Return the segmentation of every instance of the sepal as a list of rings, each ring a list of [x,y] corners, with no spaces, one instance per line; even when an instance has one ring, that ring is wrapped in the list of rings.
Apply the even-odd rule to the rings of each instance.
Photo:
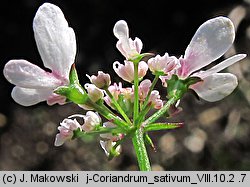
[[[76,84],[77,83],[78,85],[79,81],[78,76],[75,66],[75,65],[74,63],[71,67],[70,74],[69,73],[69,78],[70,84]]]
[[[65,86],[61,86],[54,90],[54,93],[64,96],[69,100],[77,104],[85,104],[89,98],[86,92],[81,86],[82,85],[76,84],[71,84],[73,85]]]
[[[148,56],[152,56],[155,54],[151,53],[141,53],[143,54],[139,54],[133,57],[134,58],[127,59],[130,61],[134,63],[139,63],[144,57]]]
[[[180,78],[176,75],[172,75],[171,79],[167,80],[167,84],[168,98],[176,98],[174,99],[179,100],[188,90],[190,85],[192,85],[198,82],[202,81],[202,79],[198,77],[187,77],[189,78],[182,80],[184,79],[178,79]]]
[[[109,161],[113,159],[114,157],[118,157],[120,154],[121,153],[117,150],[117,146],[113,146],[110,151],[109,154],[108,159]]]

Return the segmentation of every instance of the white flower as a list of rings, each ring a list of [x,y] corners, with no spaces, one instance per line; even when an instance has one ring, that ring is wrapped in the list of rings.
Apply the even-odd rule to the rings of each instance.
[[[54,145],[57,146],[61,146],[65,141],[70,140],[73,136],[73,131],[78,129],[78,127],[81,131],[81,126],[77,121],[76,119],[72,120],[73,119],[64,119],[60,124],[60,126],[58,128],[59,132],[56,136],[56,137]]]
[[[101,89],[106,88],[111,85],[110,75],[102,72],[103,71],[98,71],[98,75],[97,76],[93,75],[91,76],[87,75],[88,79],[89,78],[91,82],[92,83],[97,87]]]
[[[85,132],[89,132],[93,130],[94,130],[94,129],[96,126],[101,124],[101,117],[98,115],[99,114],[92,111],[88,111],[86,114],[86,115],[83,116],[84,120],[84,125],[83,123],[82,128]]]
[[[143,45],[140,39],[136,37],[134,41],[130,38],[129,37],[129,31],[127,23],[123,20],[119,20],[115,25],[113,29],[114,34],[118,39],[118,41],[116,45],[117,48],[122,54],[128,60],[140,54],[141,50]]]
[[[182,66],[178,70],[178,76],[182,78],[186,78],[192,76],[200,77],[202,81],[190,87],[192,89],[203,99],[212,102],[220,100],[232,93],[232,92],[236,87],[238,83],[235,75],[228,73],[217,73],[247,56],[244,54],[239,54],[225,60],[217,65],[206,71],[195,72],[208,65],[223,55],[231,46],[234,40],[235,36],[235,32],[233,24],[229,18],[223,17],[217,17],[207,21],[200,26],[193,37],[185,52],[184,57],[179,59]]]
[[[97,87],[93,84],[86,83],[84,86],[88,93],[89,98],[94,102],[96,102],[101,99],[103,99],[104,95],[103,91]]]
[[[69,81],[69,75],[70,69],[75,60],[76,50],[76,43],[75,34],[72,28],[69,27],[60,8],[50,3],[44,3],[38,10],[33,21],[33,27],[36,44],[45,67],[51,70],[51,72],[47,72],[35,65],[25,60],[11,60],[4,66],[4,75],[9,82],[16,85],[11,94],[14,100],[18,103],[24,106],[30,106],[46,100],[49,105],[57,103],[62,104],[65,102],[65,97],[53,93],[53,90],[58,87],[63,85],[67,85]]]
[[[115,72],[116,72],[118,76],[124,80],[129,82],[133,82],[134,80],[134,63],[130,61],[126,61],[125,59],[124,64],[124,65],[119,63],[118,61],[117,61],[113,63],[113,68]],[[140,61],[138,65],[138,75],[139,79],[143,78],[146,74],[148,69],[148,66],[146,62],[142,61]]]
[[[155,74],[160,73],[162,75],[172,75],[180,66],[179,60],[174,56],[169,56],[168,53],[165,53],[164,56],[156,55],[158,56],[149,59],[148,62],[149,69]]]

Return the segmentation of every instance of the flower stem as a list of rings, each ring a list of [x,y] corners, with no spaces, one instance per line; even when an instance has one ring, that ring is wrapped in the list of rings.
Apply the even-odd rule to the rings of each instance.
[[[130,120],[124,111],[115,99],[108,89],[105,89],[105,90],[107,94],[110,98],[118,111],[123,117],[127,123],[131,125],[132,124]]]
[[[146,120],[143,122],[143,126],[144,125],[150,124],[154,122],[159,118],[165,113],[167,112],[167,111],[170,107],[172,105],[176,102],[176,98],[174,97],[172,98],[170,98],[164,106],[159,110],[151,116]]]
[[[150,161],[149,160],[147,152],[145,145],[143,136],[143,132],[142,128],[138,128],[134,133],[132,140],[134,147],[137,158],[137,160],[139,165],[139,169],[142,171],[151,171]]]
[[[138,70],[139,63],[134,63],[134,112],[133,119],[136,120],[138,116],[139,110],[139,85]]]

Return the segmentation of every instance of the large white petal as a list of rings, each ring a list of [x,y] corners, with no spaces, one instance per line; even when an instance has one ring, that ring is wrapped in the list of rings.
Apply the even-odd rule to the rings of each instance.
[[[29,106],[34,105],[40,102],[47,100],[48,97],[52,94],[52,90],[46,89],[32,89],[22,88],[17,86],[13,88],[11,95],[14,100],[19,104],[25,106]]]
[[[60,8],[52,4],[48,3],[45,3],[41,6],[40,6],[35,16],[33,23],[33,27],[35,38],[39,52],[44,63],[45,67],[50,68],[53,72],[58,74],[64,77],[64,78],[68,78],[71,66],[74,62],[76,53],[76,43],[75,34],[72,28],[69,27],[67,22]]]
[[[115,25],[113,29],[113,32],[115,36],[119,39],[127,38],[128,40],[129,36],[129,33],[128,26],[126,22],[127,21],[121,20],[119,20]]]
[[[185,62],[185,66],[188,70],[189,74],[209,64],[220,57],[229,49],[233,42],[235,37],[235,30],[233,24],[231,20],[225,17],[216,17],[216,18],[208,20],[199,27],[192,39],[185,52],[184,58]]]
[[[225,60],[208,70],[204,71],[200,73],[199,72],[196,74],[199,74],[199,77],[203,79],[204,78],[212,74],[219,72],[228,67],[241,60],[246,57],[246,54],[239,54],[235,55]],[[195,74],[194,75],[195,77]]]
[[[25,60],[10,60],[5,66],[3,71],[4,75],[9,82],[16,85],[20,87],[31,88],[54,88],[60,85],[61,85],[61,81],[53,76],[51,73],[45,71],[39,67]]]
[[[238,84],[237,77],[234,75],[230,73],[216,73],[206,77],[203,81],[191,86],[191,90],[192,88],[199,96],[200,97],[205,100],[211,102],[219,101],[220,100],[232,93],[235,88],[236,88]]]

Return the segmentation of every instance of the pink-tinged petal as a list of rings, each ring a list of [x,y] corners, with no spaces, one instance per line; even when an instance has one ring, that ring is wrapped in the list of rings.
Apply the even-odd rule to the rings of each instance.
[[[118,41],[116,46],[121,53],[126,57],[127,57],[129,52],[131,51],[130,47],[129,36],[129,31],[127,23],[123,20],[121,20],[117,22],[114,27],[113,30],[114,35],[118,38],[119,41]]]
[[[122,64],[117,61],[113,63],[113,68],[114,70],[117,74],[120,77],[124,80],[129,82],[133,82],[134,78],[134,63],[130,61],[126,61],[125,59],[124,64]],[[148,69],[148,66],[146,62],[142,61],[138,63],[138,76],[139,78],[143,78],[146,74]]]
[[[115,63],[114,61],[113,68],[115,72],[116,72],[118,76],[122,78],[122,79],[126,81],[131,82],[134,80],[134,71],[133,62],[128,61],[124,61],[124,65],[120,63],[117,60]]]
[[[154,57],[149,59],[148,62],[149,69],[155,74],[158,73],[166,75],[169,75],[173,73],[179,68],[180,68],[180,63],[178,59],[174,56],[169,56],[168,53],[165,53],[164,56],[162,56],[158,55]]]
[[[147,73],[148,67],[147,63],[143,61],[140,61],[138,65],[138,76],[139,78],[143,78],[146,74]]]
[[[138,54],[139,53],[140,55],[143,45],[142,41],[138,38],[136,37],[134,41],[135,48]]]
[[[141,40],[139,38],[135,38],[135,40],[133,40],[130,38],[129,37],[129,31],[127,23],[123,20],[119,20],[115,25],[113,29],[114,34],[118,39],[118,41],[116,45],[117,48],[122,54],[128,60],[134,57],[140,53],[143,45]]]
[[[66,136],[61,135],[63,134],[58,133],[56,136],[54,144],[56,146],[60,146],[64,144],[65,142],[66,141],[70,138]]]
[[[40,6],[35,16],[33,23],[33,27],[35,38],[39,52],[43,61],[45,67],[49,68],[55,73],[64,78],[68,78],[71,66],[74,62],[76,53],[76,43],[75,34],[72,28],[69,27],[67,22],[60,8],[52,4],[48,3],[45,3],[41,6]]]
[[[184,59],[182,62],[182,69],[181,67],[182,72],[180,72],[181,76],[185,77],[189,75],[193,72],[209,64],[220,57],[229,49],[233,42],[235,37],[235,33],[234,26],[231,20],[225,17],[216,17],[216,18],[208,20],[199,27],[192,39],[185,52]]]
[[[62,105],[66,103],[66,97],[64,96],[59,95],[54,93],[52,93],[47,99],[47,104],[51,106],[52,105],[57,104]]]
[[[200,97],[205,100],[211,102],[219,101],[220,100],[232,93],[235,88],[237,87],[238,83],[237,78],[235,75],[228,73],[216,73],[206,77],[203,81],[191,86],[191,90],[192,88],[199,96]]]
[[[146,97],[149,91],[152,84],[150,80],[148,79],[146,79],[142,81],[139,86],[139,94],[140,100],[144,100]]]
[[[111,82],[111,80],[110,75],[102,72],[103,71],[98,71],[98,75],[97,76],[93,75],[92,76],[86,75],[95,86],[102,89],[102,88],[106,88],[106,87],[110,86]]]
[[[53,93],[52,90],[46,89],[32,89],[22,88],[17,86],[13,88],[11,95],[14,100],[19,104],[25,106],[29,106],[34,105],[40,102],[47,100],[48,97]]]
[[[50,73],[46,72],[39,67],[25,60],[11,60],[5,65],[3,73],[6,78],[9,82],[18,86],[21,87],[36,89],[45,88],[55,88],[63,83],[62,82],[62,81],[56,78]]]
[[[204,78],[215,73],[219,72],[228,67],[241,60],[246,57],[246,54],[239,54],[235,55],[223,61],[217,65],[206,71],[195,73],[197,74],[193,74],[193,76],[197,76],[197,75],[201,78],[203,79]]]

